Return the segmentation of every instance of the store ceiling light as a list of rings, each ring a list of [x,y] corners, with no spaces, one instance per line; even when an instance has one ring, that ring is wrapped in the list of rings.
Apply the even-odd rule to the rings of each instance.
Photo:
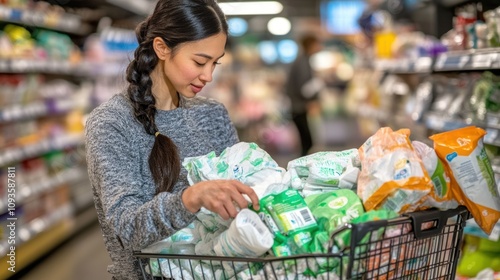
[[[274,17],[276,18],[272,18],[268,23],[268,26],[267,26],[270,33],[274,35],[284,35],[290,32],[291,28],[291,23],[287,18],[281,17]]]
[[[279,14],[283,9],[283,5],[276,1],[257,1],[253,2],[227,2],[219,3],[220,7],[226,15],[260,15]]]
[[[134,13],[138,15],[146,16],[148,15],[154,10],[155,2],[151,1],[143,0],[106,0],[106,2],[116,6],[121,7],[124,9]]]

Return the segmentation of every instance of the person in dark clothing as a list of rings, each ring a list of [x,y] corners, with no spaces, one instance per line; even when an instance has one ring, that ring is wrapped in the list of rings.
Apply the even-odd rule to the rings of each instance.
[[[308,110],[317,100],[318,93],[322,86],[321,81],[314,77],[310,61],[311,56],[322,49],[322,45],[319,39],[313,35],[304,35],[299,41],[301,52],[292,64],[288,74],[288,77],[285,89],[286,93],[289,97],[291,102],[291,113],[292,119],[298,130],[301,144],[301,156],[306,156],[313,145],[313,141],[310,129],[308,123]]]

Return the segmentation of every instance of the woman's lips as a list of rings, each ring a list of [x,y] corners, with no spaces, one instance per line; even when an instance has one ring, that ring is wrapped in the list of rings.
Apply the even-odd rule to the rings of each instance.
[[[194,93],[196,93],[200,92],[203,88],[203,86],[198,86],[191,84],[191,88]]]

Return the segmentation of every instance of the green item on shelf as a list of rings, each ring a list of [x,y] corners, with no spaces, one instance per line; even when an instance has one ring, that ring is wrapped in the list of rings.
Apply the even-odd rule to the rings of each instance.
[[[500,112],[500,79],[492,73],[487,71],[482,74],[481,79],[475,84],[472,95],[469,102],[472,110],[476,118],[481,121],[486,119],[486,113],[491,112]]]
[[[52,31],[46,30],[37,30],[33,36],[36,40],[38,45],[45,49],[51,59],[56,59],[65,60],[69,59],[72,49],[74,45],[71,39],[68,35]]]
[[[462,257],[457,268],[457,273],[462,276],[469,277],[474,277],[480,272],[485,269],[490,268],[495,271],[500,271],[500,255],[497,253],[478,251],[474,252],[464,252]]]
[[[500,240],[494,241],[485,238],[481,238],[479,239],[478,250],[481,251],[486,252],[497,253],[500,258]]]

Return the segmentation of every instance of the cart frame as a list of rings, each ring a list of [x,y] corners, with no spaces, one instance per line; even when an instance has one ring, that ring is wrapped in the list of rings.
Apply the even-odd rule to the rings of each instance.
[[[331,236],[328,254],[307,254],[279,257],[252,258],[148,253],[137,252],[133,253],[139,262],[144,279],[304,279],[425,279],[454,280],[462,245],[463,231],[470,214],[466,207],[460,205],[458,208],[444,211],[434,209],[410,213],[394,219],[373,221],[359,224],[348,224],[336,230]],[[333,246],[335,240],[350,232],[350,245],[340,250]],[[154,269],[159,270],[159,275],[150,274]]]

